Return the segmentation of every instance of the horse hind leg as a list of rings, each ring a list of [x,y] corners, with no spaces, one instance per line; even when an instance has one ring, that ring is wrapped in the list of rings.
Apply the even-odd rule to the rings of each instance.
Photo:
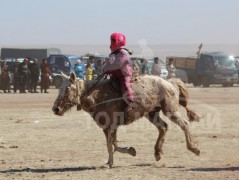
[[[194,142],[189,129],[187,122],[180,116],[178,112],[170,113],[168,112],[166,115],[168,116],[170,120],[176,124],[184,131],[186,139],[187,146],[188,150],[192,151],[194,154],[199,155],[200,155],[200,151],[197,144]]]
[[[154,154],[155,156],[156,161],[159,161],[161,158],[161,156],[163,153],[162,147],[164,142],[164,138],[167,132],[168,128],[168,127],[167,123],[163,121],[159,115],[159,112],[158,112],[152,111],[154,112],[149,112],[148,117],[147,115],[147,120],[148,118],[150,122],[156,126],[159,132],[159,135],[154,148],[155,152]]]

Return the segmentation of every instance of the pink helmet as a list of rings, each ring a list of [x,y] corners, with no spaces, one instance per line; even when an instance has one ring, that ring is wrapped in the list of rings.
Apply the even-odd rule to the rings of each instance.
[[[117,49],[126,45],[126,38],[124,34],[120,33],[114,33],[112,34],[111,34],[110,38],[111,42],[111,46],[110,47],[111,51],[115,51]]]

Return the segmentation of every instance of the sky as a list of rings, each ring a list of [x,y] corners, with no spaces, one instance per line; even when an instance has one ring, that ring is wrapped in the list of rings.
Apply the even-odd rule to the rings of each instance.
[[[239,44],[239,22],[238,18],[239,14],[239,0],[117,0],[119,1],[111,0],[0,0],[0,45],[35,44],[71,44],[90,45],[101,44],[105,45],[109,44],[110,33],[119,32],[126,34],[128,44],[137,44],[142,41],[146,41],[149,44],[198,44],[202,42],[210,44]]]

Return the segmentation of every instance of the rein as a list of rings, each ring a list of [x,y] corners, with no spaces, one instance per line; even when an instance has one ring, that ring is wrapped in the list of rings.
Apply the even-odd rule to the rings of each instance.
[[[85,97],[91,94],[92,92],[101,80],[106,74],[102,74],[98,76],[97,81],[92,87],[90,87],[88,91],[84,91],[80,96],[78,93],[79,89],[78,85],[79,87],[78,83],[75,84],[76,86],[77,91],[76,94],[72,95],[74,96],[72,101],[70,102],[67,101],[67,96],[68,94],[63,97],[62,99],[58,100],[57,105],[58,103],[58,107],[59,105],[63,105],[64,103],[69,106],[71,107],[75,105],[77,105],[77,110],[81,110],[81,100]],[[72,80],[71,82],[73,83]]]
[[[81,94],[80,100],[81,100],[86,96],[90,95],[94,89],[96,87],[103,77],[105,77],[105,74],[102,74],[97,77],[97,81],[88,91],[84,91],[86,92],[82,95]]]

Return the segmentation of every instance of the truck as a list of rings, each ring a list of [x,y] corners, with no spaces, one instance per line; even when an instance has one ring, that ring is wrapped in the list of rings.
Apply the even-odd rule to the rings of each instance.
[[[41,64],[42,60],[42,59],[46,59],[48,57],[52,54],[60,54],[61,52],[61,50],[57,48],[22,48],[1,48],[1,59],[12,59],[21,58],[30,57],[31,59],[36,58],[38,59],[38,64]]]
[[[63,81],[61,73],[62,72],[67,75],[69,75],[71,74],[69,73],[74,71],[74,66],[79,59],[80,61],[80,57],[79,57],[75,55],[57,54],[51,54],[47,59],[47,61],[50,66],[52,80],[52,84],[58,89],[61,85]]]
[[[238,78],[239,76],[239,56],[235,56],[235,64],[238,71]],[[238,79],[238,85],[239,83],[239,77]]]
[[[82,58],[80,59],[84,62],[85,66],[88,62],[94,65],[95,64],[96,64],[98,60],[102,60],[104,61],[106,57],[107,56],[101,55],[100,55],[96,52],[89,52],[87,53],[79,58]]]
[[[225,87],[229,86],[233,86],[233,84],[238,82],[238,73],[237,69],[235,65],[235,61],[234,57],[227,54],[223,52],[203,52],[205,53],[201,53],[196,57],[184,57],[170,56],[166,57],[166,63],[171,57],[173,60],[175,68],[183,72],[187,75],[188,83],[193,83],[194,86],[198,86],[202,85],[204,87],[209,87],[211,83],[212,84],[221,84]]]

